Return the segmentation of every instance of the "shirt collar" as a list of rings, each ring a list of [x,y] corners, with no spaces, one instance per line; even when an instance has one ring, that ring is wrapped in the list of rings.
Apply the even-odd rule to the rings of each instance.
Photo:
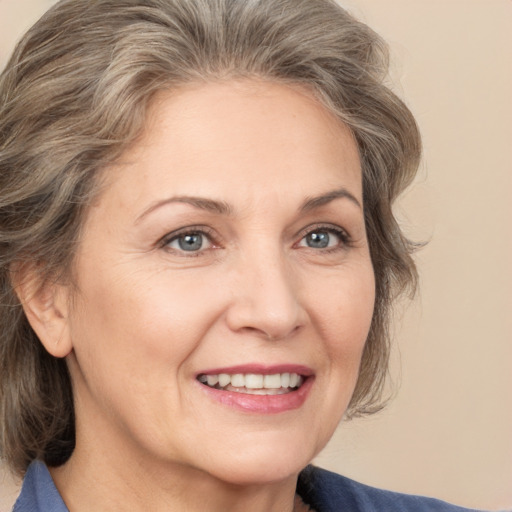
[[[20,494],[13,508],[13,512],[69,512],[56,487],[46,465],[40,461],[33,461],[27,469]]]

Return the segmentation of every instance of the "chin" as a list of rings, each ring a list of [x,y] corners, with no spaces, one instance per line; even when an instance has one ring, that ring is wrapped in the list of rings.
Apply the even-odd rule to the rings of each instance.
[[[290,447],[288,443],[280,448],[258,445],[256,440],[255,444],[246,450],[230,453],[228,457],[223,457],[209,466],[208,472],[221,480],[231,484],[244,486],[251,485],[261,485],[275,483],[291,478],[296,478],[300,472],[306,467],[315,456],[317,452],[306,451],[303,446]]]
[[[289,464],[273,461],[272,463],[262,464],[249,463],[242,465],[219,469],[214,475],[210,468],[210,473],[218,479],[231,485],[240,486],[250,486],[267,485],[282,482],[291,478],[296,478],[300,472],[307,464],[307,462],[299,465],[295,464]]]

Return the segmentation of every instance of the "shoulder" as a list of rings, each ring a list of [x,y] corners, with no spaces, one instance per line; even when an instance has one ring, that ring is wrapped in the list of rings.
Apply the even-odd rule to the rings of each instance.
[[[45,464],[35,460],[29,467],[24,478],[20,494],[14,505],[13,512],[69,512],[60,495]]]
[[[297,490],[303,500],[318,512],[333,512],[343,510],[355,512],[468,512],[469,510],[436,499],[387,491],[362,484],[350,479],[323,469],[309,466],[300,475]]]

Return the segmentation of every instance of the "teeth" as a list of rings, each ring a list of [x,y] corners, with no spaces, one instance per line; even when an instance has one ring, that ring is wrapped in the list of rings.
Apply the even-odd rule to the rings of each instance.
[[[227,374],[219,374],[218,379],[220,380],[218,381],[219,387],[224,387],[230,384],[231,382],[231,376]]]
[[[208,385],[209,386],[213,387],[214,386],[219,382],[219,379],[217,375],[208,375],[207,377],[207,381],[206,381]]]
[[[281,375],[279,374],[275,374],[271,375],[265,375],[264,378],[264,385],[263,387],[267,389],[277,389],[281,387]]]
[[[255,374],[247,374],[245,377],[245,382],[246,383],[239,387],[244,387],[244,386],[249,389],[259,389],[263,388],[264,380],[263,375]]]
[[[223,388],[234,391],[239,391],[239,388],[246,388],[241,392],[248,392],[251,394],[278,394],[289,391],[290,389],[299,387],[303,382],[303,378],[299,375],[295,373],[288,373],[264,375],[260,374],[234,374],[232,375],[223,373],[216,375],[200,375],[199,380],[210,387]],[[273,392],[264,390],[271,390],[276,392]]]
[[[239,393],[249,394],[256,395],[277,395],[289,393],[291,390],[287,388],[271,389],[258,389],[240,388],[229,386],[223,389],[227,391],[231,391]]]
[[[236,374],[231,376],[231,385],[235,387],[244,387],[245,385],[245,379],[243,374]]]

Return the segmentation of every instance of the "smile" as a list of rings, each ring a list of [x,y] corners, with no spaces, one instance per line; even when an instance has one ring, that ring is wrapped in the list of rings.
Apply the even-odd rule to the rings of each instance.
[[[241,373],[231,374],[223,373],[206,375],[202,374],[198,376],[198,380],[202,383],[211,388],[239,393],[258,395],[276,395],[285,394],[298,389],[304,383],[304,379],[299,373],[293,373],[286,372],[282,373],[268,374],[249,373],[245,374]]]
[[[196,380],[201,389],[209,399],[233,410],[254,414],[271,414],[282,413],[300,408],[307,399],[314,384],[315,374],[313,370],[307,366],[295,364],[280,364],[271,366],[258,364],[245,364],[234,366],[206,370],[196,374]]]

